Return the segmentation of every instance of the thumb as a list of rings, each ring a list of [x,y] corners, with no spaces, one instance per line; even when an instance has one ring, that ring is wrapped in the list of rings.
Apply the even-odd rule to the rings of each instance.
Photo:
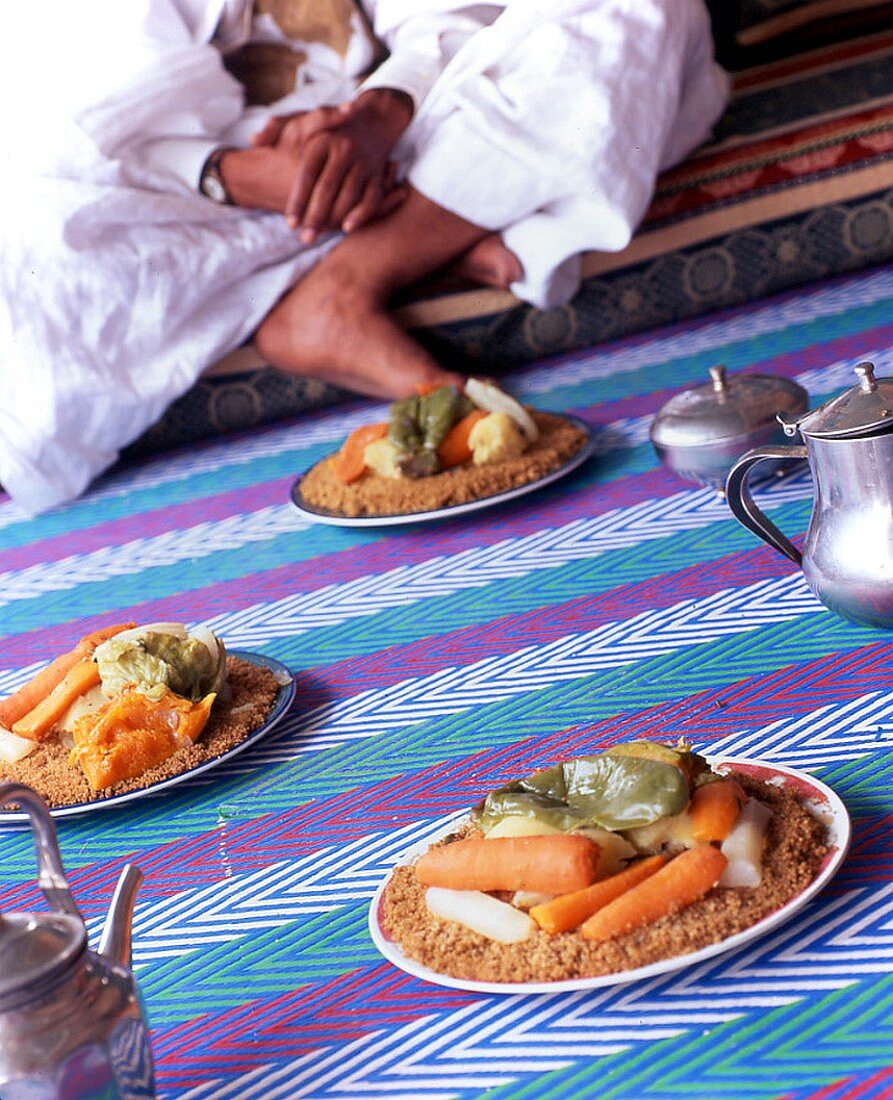
[[[334,129],[341,125],[345,119],[345,115],[340,107],[329,106],[317,107],[302,118],[301,123],[301,136],[303,140],[323,131]]]
[[[286,121],[285,117],[275,116],[271,116],[260,130],[251,136],[250,140],[252,145],[257,146],[270,146],[275,145],[278,140]]]

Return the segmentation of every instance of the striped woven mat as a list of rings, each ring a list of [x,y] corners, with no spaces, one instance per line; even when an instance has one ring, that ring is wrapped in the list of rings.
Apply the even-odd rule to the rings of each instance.
[[[893,268],[881,268],[728,313],[530,366],[508,380],[528,404],[581,415],[597,429],[597,455],[569,477],[513,503],[440,523],[354,531],[309,523],[288,502],[292,480],[359,423],[380,417],[382,408],[363,403],[116,469],[79,502],[32,521],[8,501],[0,503],[0,694],[6,694],[88,629],[125,618],[207,623],[231,645],[282,660],[297,676],[297,701],[281,725],[243,755],[161,795],[57,822],[73,891],[95,937],[123,862],[133,858],[147,875],[136,906],[134,962],[151,1020],[160,1095],[167,1100],[394,1097],[629,1098],[714,1097],[830,1100],[893,1095],[893,896],[891,892],[893,785],[893,657],[888,635],[840,621],[817,602],[794,567],[739,526],[715,491],[678,480],[659,466],[647,437],[651,417],[675,390],[705,381],[709,365],[780,373],[805,384],[815,402],[852,384],[855,363],[872,358],[880,375],[893,375]],[[506,998],[438,987],[409,976],[379,956],[366,928],[369,899],[398,852],[500,781],[551,760],[640,735],[689,738],[697,750],[751,757],[808,771],[838,791],[854,820],[854,844],[837,878],[789,922],[744,947],[671,974],[606,989]],[[0,911],[39,906],[30,837],[0,827]],[[812,490],[806,474],[772,482],[760,503],[791,537],[805,531]]]

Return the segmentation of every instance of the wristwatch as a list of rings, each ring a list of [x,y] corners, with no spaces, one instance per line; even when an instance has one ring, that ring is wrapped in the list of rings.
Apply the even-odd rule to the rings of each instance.
[[[204,163],[199,180],[199,191],[213,202],[223,205],[232,205],[232,200],[229,195],[220,172],[220,162],[224,154],[229,151],[231,147],[220,147],[212,152]]]

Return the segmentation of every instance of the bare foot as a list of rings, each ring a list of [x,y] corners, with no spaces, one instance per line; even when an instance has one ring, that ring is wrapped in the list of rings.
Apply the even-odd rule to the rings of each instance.
[[[285,295],[262,322],[254,337],[255,348],[268,362],[292,374],[320,379],[371,397],[393,399],[412,395],[417,384],[463,384],[462,376],[443,370],[433,357],[403,331],[390,316],[386,308],[349,265],[339,262],[334,251]]]
[[[456,260],[449,270],[454,274],[476,283],[508,290],[510,285],[523,277],[523,267],[515,254],[508,249],[498,234],[494,233],[486,236]]]

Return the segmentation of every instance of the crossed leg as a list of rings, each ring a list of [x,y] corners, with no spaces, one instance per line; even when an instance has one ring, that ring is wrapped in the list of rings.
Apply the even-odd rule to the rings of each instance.
[[[411,395],[417,383],[459,383],[460,376],[444,368],[398,325],[387,308],[393,293],[461,257],[496,278],[510,274],[490,232],[451,213],[410,187],[406,200],[393,213],[345,237],[322,261],[275,305],[255,333],[255,347],[268,362],[290,373],[319,378],[369,396],[392,399]]]

